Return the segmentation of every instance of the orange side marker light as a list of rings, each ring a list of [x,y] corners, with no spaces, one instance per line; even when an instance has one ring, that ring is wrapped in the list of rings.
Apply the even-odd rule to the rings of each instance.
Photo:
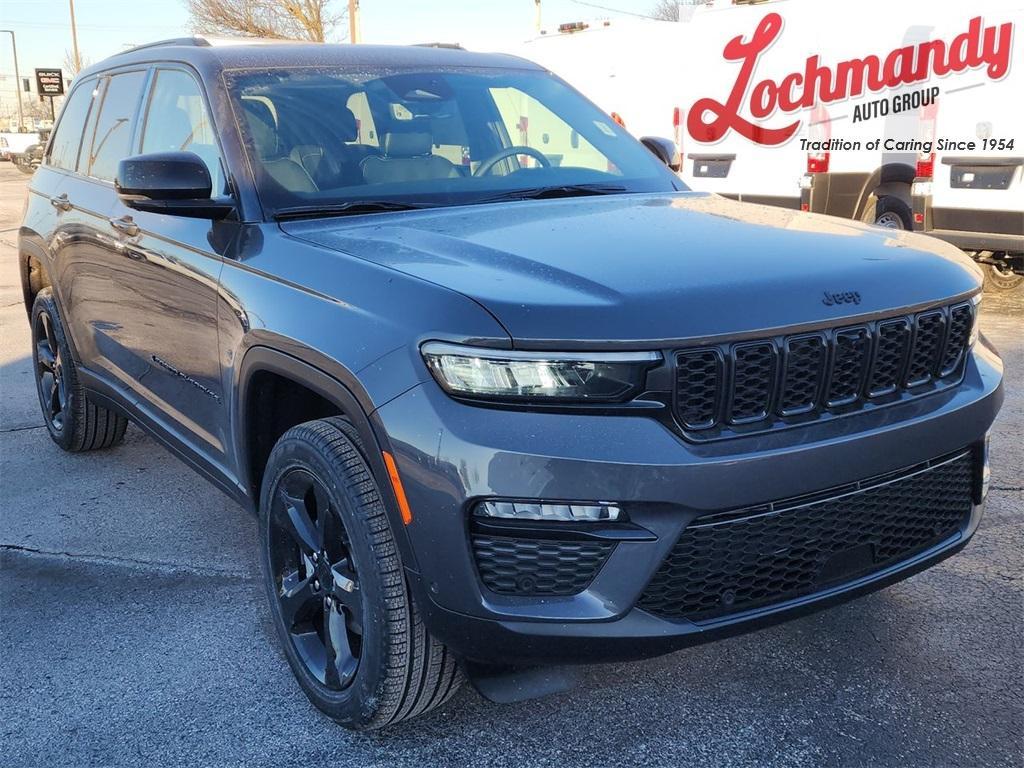
[[[404,525],[409,525],[412,521],[412,515],[396,465],[393,457],[388,451],[382,451],[382,455],[386,466],[392,487],[396,497]]]

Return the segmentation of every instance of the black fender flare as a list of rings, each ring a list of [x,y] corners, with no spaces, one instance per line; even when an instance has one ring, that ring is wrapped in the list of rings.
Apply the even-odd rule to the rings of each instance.
[[[33,232],[23,231],[19,234],[17,247],[19,276],[21,280],[23,299],[27,314],[31,317],[33,289],[30,265],[30,259],[39,262],[52,283],[53,277],[50,272],[49,256],[41,238]],[[53,286],[58,307],[63,309],[60,297],[56,295],[56,286]]]
[[[868,176],[861,190],[853,218],[859,221],[865,212],[870,197],[877,188],[889,184],[902,184],[911,185],[916,175],[916,168],[904,163],[888,163],[878,168]]]
[[[354,425],[364,446],[365,457],[381,490],[382,499],[405,567],[418,570],[406,529],[383,457],[383,451],[392,452],[386,436],[374,427],[370,415],[374,410],[370,398],[350,371],[312,349],[296,347],[293,341],[289,352],[258,343],[248,348],[236,370],[235,392],[232,413],[235,452],[238,462],[239,479],[248,492],[252,512],[258,512],[260,489],[255,487],[249,455],[247,412],[248,391],[255,373],[269,372],[293,379],[335,405]]]

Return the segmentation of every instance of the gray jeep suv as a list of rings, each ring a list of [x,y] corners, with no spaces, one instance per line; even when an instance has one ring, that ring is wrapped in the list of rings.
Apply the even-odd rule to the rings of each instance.
[[[932,565],[964,546],[978,526],[987,483],[986,434],[1001,403],[1001,362],[977,331],[981,273],[961,252],[935,239],[690,192],[668,168],[675,150],[662,139],[637,140],[557,77],[521,59],[448,49],[258,44],[220,46],[190,38],[145,46],[110,58],[78,75],[31,187],[18,245],[40,402],[53,441],[70,452],[113,447],[131,421],[258,516],[267,596],[284,653],[302,688],[319,709],[348,727],[379,728],[445,703],[468,673],[492,693],[531,665],[644,657],[752,629],[876,589]]]

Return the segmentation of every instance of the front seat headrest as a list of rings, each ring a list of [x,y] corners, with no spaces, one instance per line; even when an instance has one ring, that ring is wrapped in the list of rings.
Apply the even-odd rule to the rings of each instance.
[[[260,159],[270,159],[277,156],[279,148],[278,137],[272,112],[266,103],[254,99],[243,99],[242,103],[251,138]]]
[[[383,135],[383,152],[385,156],[392,158],[406,158],[417,157],[431,154],[432,144],[432,137],[430,133],[424,132],[390,132]]]

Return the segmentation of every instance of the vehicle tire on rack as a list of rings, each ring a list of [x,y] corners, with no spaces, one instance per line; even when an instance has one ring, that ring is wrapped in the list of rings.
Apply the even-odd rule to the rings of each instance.
[[[337,722],[352,729],[375,729],[417,716],[445,703],[462,683],[462,674],[453,653],[428,633],[409,589],[378,484],[366,460],[359,436],[352,424],[340,416],[300,424],[287,431],[273,448],[264,474],[260,499],[260,543],[264,580],[276,630],[291,669],[311,703]]]
[[[65,451],[80,452],[108,448],[123,441],[128,422],[124,416],[92,402],[79,382],[76,367],[51,288],[44,288],[37,294],[32,307],[31,319],[33,371],[45,424],[53,441]]]
[[[985,287],[995,289],[1001,291],[1010,291],[1024,285],[1024,274],[1014,271],[1011,267],[1000,264],[990,264],[986,265],[985,276]]]
[[[885,228],[910,231],[913,229],[911,208],[904,202],[897,197],[890,195],[879,197],[872,195],[869,199],[861,219],[864,222]]]

